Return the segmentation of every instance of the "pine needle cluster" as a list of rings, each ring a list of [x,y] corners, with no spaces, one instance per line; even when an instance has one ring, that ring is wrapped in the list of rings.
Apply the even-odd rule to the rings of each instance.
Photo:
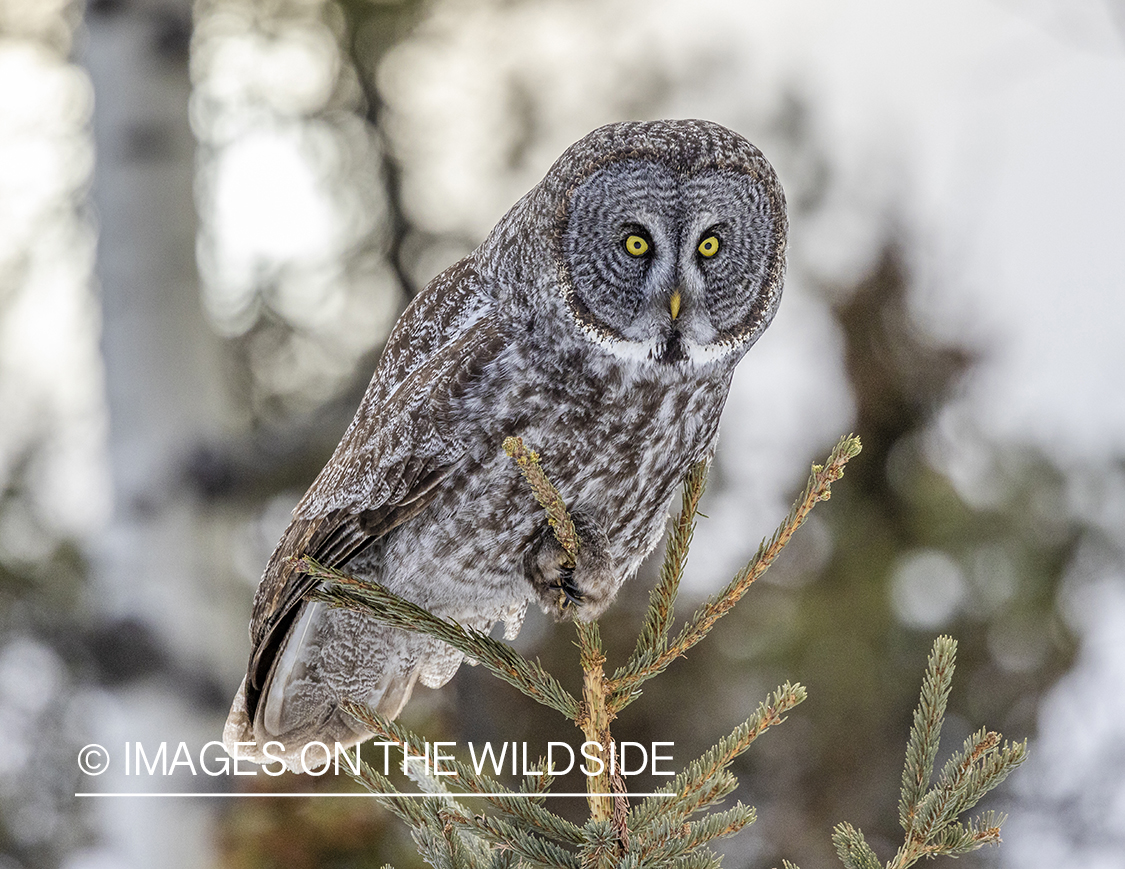
[[[906,837],[892,860],[885,864],[886,869],[905,869],[924,857],[958,856],[1000,841],[1000,829],[1006,817],[989,811],[964,823],[957,819],[976,806],[987,793],[1000,784],[1027,756],[1026,742],[1015,743],[1003,742],[1000,734],[982,729],[968,738],[945,764],[935,783],[931,784],[946,705],[952,682],[957,644],[951,637],[937,637],[930,655],[918,705],[914,713],[908,741],[899,805],[899,820]],[[846,869],[884,869],[860,831],[844,822],[834,828],[833,842]]]
[[[730,767],[765,731],[781,723],[806,696],[803,686],[785,683],[763,701],[746,721],[682,770],[667,786],[643,798],[629,796],[620,774],[587,775],[588,820],[579,826],[547,808],[554,778],[542,757],[516,790],[457,758],[445,761],[440,779],[428,774],[422,762],[426,740],[360,703],[345,706],[378,739],[404,746],[420,759],[404,769],[419,790],[406,796],[384,772],[365,762],[355,778],[409,826],[422,859],[440,869],[527,867],[712,869],[720,860],[710,845],[717,839],[733,835],[755,820],[754,809],[739,803],[724,809],[716,808],[737,786]],[[838,443],[823,466],[814,466],[807,486],[775,533],[720,593],[707,601],[673,635],[674,607],[707,478],[706,463],[694,467],[685,479],[682,508],[671,529],[661,569],[634,649],[627,661],[608,675],[597,623],[575,622],[583,677],[583,694],[576,698],[540,663],[477,630],[438,617],[378,586],[302,558],[301,569],[323,581],[313,598],[366,612],[393,626],[430,635],[454,647],[533,700],[560,713],[608,755],[612,747],[611,725],[618,713],[639,696],[643,685],[700,642],[775,560],[818,501],[827,500],[846,463],[860,451],[859,439],[849,435]],[[1024,746],[1000,746],[997,734],[979,733],[948,763],[932,789],[929,785],[952,669],[953,642],[943,637],[935,647],[910,737],[900,813],[908,837],[892,867],[907,867],[920,857],[962,853],[998,838],[1001,819],[988,814],[964,825],[955,820],[1023,759]],[[510,437],[504,447],[522,470],[565,551],[575,556],[579,545],[564,502],[539,466],[538,456]],[[833,837],[845,866],[868,869],[879,865],[859,831],[841,823]]]

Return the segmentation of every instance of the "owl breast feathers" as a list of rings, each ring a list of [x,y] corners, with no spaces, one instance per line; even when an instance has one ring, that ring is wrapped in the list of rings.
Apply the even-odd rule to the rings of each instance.
[[[432,638],[387,627],[364,615],[305,600],[315,583],[293,565],[299,554],[375,582],[443,617],[484,630],[503,620],[507,639],[515,638],[530,600],[558,618],[595,619],[661,539],[672,497],[688,468],[712,452],[734,367],[770,323],[781,297],[787,225],[783,193],[771,166],[754,146],[723,126],[697,120],[613,124],[597,129],[566,150],[539,184],[517,202],[476,250],[436,278],[416,297],[396,325],[358,411],[332,457],[302,499],[264,571],[252,608],[250,662],[223,734],[228,751],[263,762],[280,756],[296,769],[309,742],[354,744],[369,734],[338,707],[343,699],[362,702],[389,716],[398,715],[417,681],[434,688],[448,681],[461,663],[461,654]],[[578,563],[569,568],[545,518],[501,443],[514,434],[536,451],[573,515],[580,539]]]

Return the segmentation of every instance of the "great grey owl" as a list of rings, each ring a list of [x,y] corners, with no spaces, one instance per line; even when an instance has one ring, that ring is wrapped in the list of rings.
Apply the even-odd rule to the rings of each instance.
[[[595,619],[661,539],[671,501],[688,469],[715,449],[719,419],[735,367],[773,318],[781,296],[787,229],[784,195],[771,166],[756,147],[725,127],[701,119],[611,124],[597,129],[567,149],[537,185],[516,203],[476,250],[438,276],[416,296],[395,327],[361,405],[335,452],[297,507],[261,578],[253,606],[249,671],[235,699],[223,736],[229,750],[264,763],[266,741],[281,742],[270,751],[298,769],[302,747],[311,742],[353,744],[369,735],[338,706],[347,697],[395,717],[418,682],[436,688],[454,676],[463,655],[435,640],[382,625],[366,616],[304,599],[315,582],[298,571],[291,556],[304,554],[382,585],[440,615],[486,631],[500,620],[514,639],[530,600],[557,617]],[[564,569],[564,556],[519,470],[500,445],[513,434],[541,455],[543,466],[572,513],[581,540],[577,565]]]

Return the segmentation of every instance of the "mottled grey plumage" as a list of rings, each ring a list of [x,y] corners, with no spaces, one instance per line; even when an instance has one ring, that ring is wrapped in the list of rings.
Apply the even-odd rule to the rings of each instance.
[[[461,654],[432,639],[384,626],[359,614],[304,601],[310,584],[288,557],[306,553],[321,562],[376,581],[438,614],[484,630],[502,620],[513,638],[532,599],[557,616],[592,619],[601,613],[662,537],[670,501],[688,468],[712,451],[734,367],[770,322],[780,300],[787,226],[783,194],[773,170],[758,150],[735,133],[711,122],[688,120],[614,124],[597,129],[565,151],[540,183],[516,204],[474,252],[439,276],[419,294],[398,322],[354,420],[333,456],[299,504],[258,586],[251,623],[252,657],[223,735],[226,743],[254,742],[239,753],[262,760],[261,745],[276,739],[291,766],[309,741],[354,743],[367,733],[337,707],[343,697],[365,702],[394,717],[418,680],[432,688],[446,683],[461,663]],[[518,469],[500,445],[511,434],[536,450],[575,518],[582,544],[573,573],[563,571],[561,552]]]

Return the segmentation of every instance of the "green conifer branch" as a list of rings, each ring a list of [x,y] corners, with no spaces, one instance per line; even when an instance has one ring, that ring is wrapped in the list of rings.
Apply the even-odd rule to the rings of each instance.
[[[837,852],[846,869],[882,869],[880,862],[864,838],[861,831],[846,823],[840,823],[833,829],[832,840]]]
[[[675,828],[664,830],[662,835],[645,839],[638,849],[638,863],[642,865],[647,862],[657,865],[667,865],[668,862],[684,856],[719,838],[725,838],[737,833],[756,819],[756,810],[739,802],[735,806],[724,811],[711,814],[697,822],[688,824],[679,824]]]
[[[382,804],[412,827],[425,825],[429,820],[422,811],[421,805],[417,800],[387,796],[378,798]],[[361,761],[359,775],[354,777],[370,792],[390,795],[396,793],[397,789],[389,779],[365,761]]]
[[[966,740],[963,750],[955,754],[945,766],[934,788],[919,801],[916,813],[917,821],[913,838],[924,842],[933,839],[960,815],[977,804],[986,793],[1004,780],[1007,776],[1026,757],[1026,743],[1001,745],[1001,734],[982,730]]]
[[[669,869],[721,869],[721,858],[707,848],[703,847],[691,853],[675,859],[668,863]]]
[[[306,556],[298,561],[299,569],[330,584],[312,591],[308,599],[323,601],[333,606],[350,608],[375,615],[381,621],[392,626],[433,636],[477,661],[503,680],[538,702],[556,710],[572,719],[578,714],[578,703],[540,663],[523,658],[509,645],[494,639],[480,631],[462,626],[455,621],[438,618],[420,606],[396,595],[378,584],[358,579],[332,568],[325,567]]]
[[[944,766],[937,785],[918,801],[915,814],[916,824],[913,835],[924,840],[933,837],[936,831],[946,826],[966,808],[966,802],[971,796],[978,777],[977,764],[986,759],[986,755],[999,744],[1001,738],[998,733],[986,731],[982,729],[967,739],[961,751],[954,754]]]
[[[1027,754],[1026,743],[1002,743],[1000,734],[982,729],[968,738],[961,749],[948,760],[931,788],[930,783],[955,665],[956,642],[947,636],[937,637],[929,657],[908,740],[898,814],[905,833],[904,842],[886,869],[905,869],[924,857],[957,856],[999,841],[1003,816],[989,811],[965,824],[958,820],[1023,762]],[[832,839],[844,864],[851,869],[875,869],[879,864],[860,832],[844,822],[835,828]]]
[[[582,829],[545,809],[539,801],[518,797],[490,777],[477,774],[471,766],[455,759],[443,759],[442,768],[453,773],[438,780],[431,778],[431,786],[441,788],[440,795],[420,800],[394,796],[398,791],[386,776],[366,762],[362,763],[357,779],[372,792],[380,794],[380,800],[413,827],[420,853],[432,864],[457,868],[494,865],[502,854],[509,853],[534,866],[552,867],[579,866],[574,857],[563,845],[579,846],[585,839]],[[399,724],[360,704],[346,703],[344,708],[379,738],[408,746],[414,757],[424,754],[424,740]],[[456,795],[444,790],[446,784],[458,787],[468,793],[487,794],[487,802],[508,817],[498,817],[471,813],[453,801]]]
[[[619,865],[623,848],[617,831],[611,819],[591,819],[584,827],[586,839],[579,854],[580,863],[584,869],[613,869]]]
[[[474,767],[454,757],[451,761],[443,758],[442,769],[453,774],[440,777],[445,784],[460,788],[465,794],[486,795],[486,802],[509,817],[514,822],[525,825],[558,842],[577,846],[584,840],[581,828],[545,809],[541,801],[515,795],[513,791],[489,776],[477,773]],[[362,704],[345,701],[341,707],[359,721],[379,739],[409,746],[411,753],[417,756],[423,753],[425,740],[403,726]],[[554,779],[545,772],[545,763],[541,761],[538,767],[544,775],[526,778],[521,793],[545,791]],[[391,785],[380,775],[383,785]]]
[[[632,810],[630,828],[637,835],[645,824],[661,816],[676,822],[685,819],[695,812],[721,799],[730,790],[723,790],[729,784],[733,787],[734,778],[725,770],[732,761],[747,750],[762,733],[784,721],[790,711],[807,697],[804,686],[786,683],[775,691],[770,701],[760,703],[754,714],[700,757],[692,762],[666,786],[656,792],[660,794],[673,794],[671,798],[665,796],[649,797]]]
[[[627,672],[632,669],[631,664],[640,658],[646,649],[658,647],[661,652],[666,647],[673,616],[673,609],[697,523],[698,507],[706,488],[709,460],[703,460],[692,467],[684,481],[681,510],[670,532],[657,584],[650,593],[650,603],[637,645],[629,663],[622,669]]]
[[[951,689],[957,645],[955,640],[947,636],[941,636],[936,639],[927,662],[927,667],[922,685],[919,705],[915,709],[907,747],[899,806],[899,819],[908,839],[914,835],[915,809],[929,785],[932,775],[948,698]]]
[[[437,831],[440,835],[444,851],[448,856],[451,869],[457,869],[487,865],[490,861],[491,845],[479,832],[471,822],[472,816],[465,808],[448,800],[436,810],[436,822],[440,825]]]
[[[830,498],[831,484],[842,477],[844,466],[861,451],[861,444],[857,437],[850,435],[841,439],[834,448],[824,466],[814,465],[804,493],[794,504],[786,518],[768,542],[764,541],[753,558],[716,597],[710,599],[681,630],[669,647],[661,651],[654,650],[630,672],[613,682],[610,709],[615,713],[629,703],[641,683],[663,671],[677,658],[685,654],[708,634],[718,620],[733,608],[755,582],[773,563],[817,503]]]
[[[969,850],[974,850],[984,845],[999,844],[1001,828],[1008,818],[1005,814],[992,811],[988,811],[975,818],[970,820],[968,824],[968,832],[971,838],[972,846]]]
[[[703,460],[692,467],[684,481],[681,510],[670,532],[657,584],[650,592],[648,609],[636,646],[627,663],[615,671],[613,678],[614,684],[623,684],[645,669],[647,665],[666,651],[674,612],[674,606],[696,526],[699,503],[705,491],[709,461]],[[619,689],[614,694],[614,710],[619,711],[639,695],[638,689],[625,696]]]
[[[460,822],[459,826],[472,832],[502,851],[509,851],[528,864],[546,869],[580,869],[581,864],[577,855],[556,844],[523,829],[503,819],[486,815],[475,815],[470,822]]]
[[[579,537],[562,498],[541,467],[539,454],[527,449],[521,437],[510,437],[504,439],[502,446],[508,456],[514,459],[528,482],[538,502],[547,513],[549,525],[553,530],[558,541],[570,558],[570,567],[575,564],[579,547]]]
[[[669,856],[675,857],[684,854],[716,839],[730,837],[756,821],[756,808],[744,805],[740,800],[731,808],[724,811],[713,813],[698,821],[689,824],[686,834],[682,836]]]
[[[630,808],[621,776],[588,777],[590,820],[581,827],[552,813],[539,798],[527,799],[457,759],[442,759],[443,768],[453,774],[436,779],[411,772],[411,777],[436,794],[420,799],[403,799],[385,774],[364,763],[357,778],[412,827],[425,861],[442,869],[513,869],[517,866],[604,869],[717,869],[720,860],[707,843],[736,832],[754,821],[754,809],[741,804],[691,820],[730,794],[738,783],[728,767],[767,729],[781,722],[806,695],[803,686],[784,684],[741,725],[680,772],[660,793]],[[597,623],[575,623],[585,685],[579,702],[535,661],[529,661],[485,634],[439,618],[385,590],[304,559],[300,568],[327,583],[310,597],[369,612],[392,626],[425,633],[452,645],[534,699],[562,713],[607,751],[611,743],[610,725],[619,711],[638,694],[641,685],[699,642],[772,563],[818,501],[827,499],[846,462],[860,451],[857,438],[841,439],[824,466],[814,466],[806,489],[772,537],[762,543],[755,557],[669,641],[675,602],[706,477],[706,464],[694,467],[685,482],[683,508],[672,529],[661,573],[632,655],[610,680],[604,673],[605,656]],[[970,737],[930,785],[953,673],[956,642],[940,636],[931,652],[908,739],[899,805],[906,840],[886,869],[905,869],[923,857],[955,856],[998,841],[1004,817],[990,812],[965,822],[959,818],[1024,760],[1027,745],[1002,743],[999,734],[983,730]],[[543,472],[537,457],[514,438],[504,444],[521,468],[565,550],[574,558],[579,543],[563,501]],[[404,727],[359,704],[347,703],[344,708],[378,736],[422,754],[424,741]],[[879,861],[859,830],[845,823],[834,828],[832,840],[845,867],[877,869]],[[484,797],[488,814],[471,812],[447,787]],[[525,777],[520,793],[547,794],[552,780],[549,775]]]

